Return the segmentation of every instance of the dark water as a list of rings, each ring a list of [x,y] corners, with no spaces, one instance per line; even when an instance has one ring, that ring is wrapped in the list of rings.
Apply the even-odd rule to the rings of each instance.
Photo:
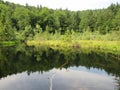
[[[118,56],[109,53],[89,51],[82,51],[75,49],[64,49],[62,50],[54,49],[47,47],[28,47],[24,45],[16,45],[18,46],[9,47],[5,47],[1,46],[0,49],[0,90],[120,90],[120,60],[116,58]]]

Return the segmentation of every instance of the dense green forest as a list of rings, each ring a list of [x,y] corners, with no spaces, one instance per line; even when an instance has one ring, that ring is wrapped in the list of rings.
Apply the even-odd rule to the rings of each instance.
[[[91,10],[79,11],[71,11],[67,9],[66,10],[58,9],[55,10],[44,7],[38,5],[37,7],[29,6],[27,3],[25,7],[21,5],[8,2],[3,2],[5,1],[0,0],[0,41],[7,41],[22,40],[22,41],[30,39],[30,40],[37,37],[40,39],[44,37],[44,35],[48,35],[47,36],[56,34],[56,38],[59,38],[59,35],[66,35],[66,36],[70,34],[75,35],[74,33],[84,33],[89,32],[93,33],[97,35],[105,35],[109,33],[114,33],[113,36],[118,38],[115,40],[120,40],[120,36],[119,38],[120,32],[120,4],[116,3],[117,4],[111,4],[108,8],[104,9]]]

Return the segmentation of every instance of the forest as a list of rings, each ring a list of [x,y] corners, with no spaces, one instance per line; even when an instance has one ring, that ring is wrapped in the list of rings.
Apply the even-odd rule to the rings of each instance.
[[[120,4],[116,3],[117,4],[112,4],[107,8],[100,9],[94,10],[75,11],[71,11],[67,9],[64,10],[60,9],[53,10],[46,7],[42,7],[41,5],[36,6],[38,7],[30,6],[27,3],[25,6],[8,2],[6,1],[0,0],[0,42],[5,41],[20,41],[24,42],[28,40],[64,40],[64,39],[68,40],[68,41],[72,39],[81,40],[100,40],[119,41],[120,39]]]

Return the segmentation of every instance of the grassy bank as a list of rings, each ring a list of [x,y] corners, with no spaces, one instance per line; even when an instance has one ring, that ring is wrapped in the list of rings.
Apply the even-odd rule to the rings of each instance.
[[[120,41],[100,41],[86,40],[73,41],[69,42],[64,41],[60,40],[52,40],[40,41],[36,41],[32,40],[34,41],[27,41],[27,45],[32,46],[48,46],[54,48],[66,48],[70,47],[68,48],[81,49],[88,49],[92,50],[90,49],[95,50],[99,50],[105,52],[103,51],[115,54],[120,54]]]
[[[95,32],[86,31],[82,33],[78,32],[70,31],[68,30],[63,34],[61,36],[60,32],[56,32],[53,34],[54,33],[43,32],[37,33],[34,37],[27,40],[27,45],[32,46],[30,45],[39,46],[49,46],[49,47],[62,49],[66,48],[70,47],[68,48],[80,49],[97,50],[105,52],[109,52],[115,54],[120,54],[120,35],[119,37],[120,31],[116,31],[105,34],[101,34],[98,32],[97,31]]]

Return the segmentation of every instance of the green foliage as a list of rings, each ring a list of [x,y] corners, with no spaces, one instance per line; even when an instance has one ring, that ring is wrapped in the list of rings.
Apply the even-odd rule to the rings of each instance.
[[[0,2],[0,40],[16,40],[14,39],[23,40],[31,40],[37,38],[41,38],[45,40],[45,38],[50,39],[61,39],[72,40],[72,38],[77,39],[77,38],[86,39],[91,39],[91,38],[89,34],[87,36],[87,32],[90,32],[91,34],[95,34],[93,33],[97,32],[102,35],[102,34],[106,35],[112,32],[112,33],[120,30],[120,6],[117,2],[117,4],[111,4],[108,8],[104,9],[93,10],[79,11],[75,11],[63,10],[59,9],[53,10],[46,7],[38,6],[37,8],[32,6],[30,6],[27,4],[24,6],[7,2],[1,1]],[[61,34],[61,38],[57,37],[56,32],[60,34]],[[74,34],[73,36],[71,31],[72,30],[76,33],[78,33],[78,35]],[[82,35],[85,37],[84,35],[86,35],[86,38],[84,38],[80,35]],[[116,37],[115,41],[117,39]]]
[[[40,25],[38,24],[37,23],[35,30],[34,28],[34,33],[35,35],[41,33],[42,33],[42,29]]]

